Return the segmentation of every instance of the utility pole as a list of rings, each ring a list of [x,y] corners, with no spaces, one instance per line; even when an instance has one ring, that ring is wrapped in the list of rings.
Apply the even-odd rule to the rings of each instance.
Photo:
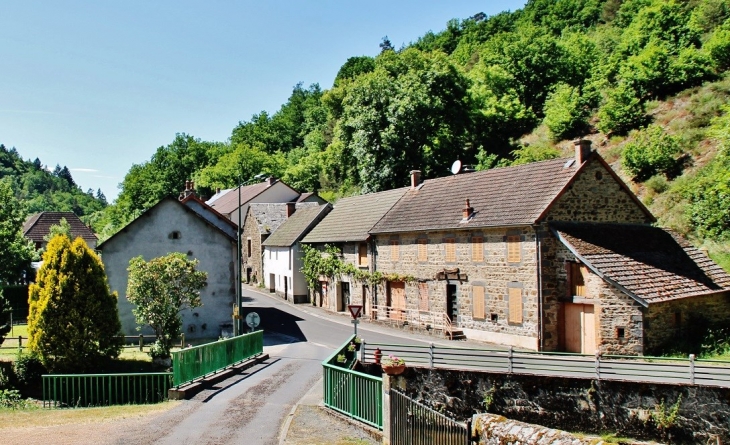
[[[236,301],[237,315],[234,326],[234,335],[241,335],[242,333],[241,319],[242,315],[241,311],[242,289],[242,273],[241,269],[242,265],[242,258],[241,251],[242,247],[241,242],[241,234],[242,230],[241,225],[241,192],[242,176],[239,171],[239,181],[237,193],[238,195],[238,218],[237,241],[237,269],[236,278],[237,282],[236,289]]]

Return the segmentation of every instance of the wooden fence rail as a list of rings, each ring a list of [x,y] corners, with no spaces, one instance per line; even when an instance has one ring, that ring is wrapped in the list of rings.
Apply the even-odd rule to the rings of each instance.
[[[518,351],[512,349],[468,348],[440,346],[432,344],[428,346],[373,343],[362,343],[361,362],[375,362],[374,352],[378,348],[383,357],[394,355],[404,359],[409,366],[474,371],[478,371],[558,377],[569,377],[602,380],[614,380],[653,383],[701,385],[705,386],[730,387],[730,361],[696,359],[692,354],[688,359],[676,358],[597,355],[588,355],[564,353],[545,353]]]

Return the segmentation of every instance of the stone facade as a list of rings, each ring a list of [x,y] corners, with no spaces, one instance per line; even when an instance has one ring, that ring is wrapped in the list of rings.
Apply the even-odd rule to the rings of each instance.
[[[730,318],[730,294],[724,293],[686,298],[652,304],[646,309],[645,318],[645,349],[649,353],[661,350],[681,336],[696,335],[705,327],[726,323]]]
[[[259,231],[258,224],[255,217],[251,212],[247,212],[242,232],[242,243],[241,247],[242,251],[242,280],[251,284],[263,283],[263,267],[262,248],[261,243],[265,240],[267,235],[262,235]]]
[[[392,273],[413,276],[417,281],[405,284],[406,309],[421,310],[447,313],[447,285],[455,285],[456,297],[455,307],[456,319],[451,322],[469,337],[492,342],[536,349],[539,320],[537,270],[535,234],[532,228],[528,226],[520,228],[482,229],[451,231],[443,231],[376,236],[377,270],[385,274]],[[521,323],[510,322],[509,305],[509,288],[520,289],[522,302]],[[520,262],[508,262],[507,236],[519,236]],[[474,295],[477,285],[483,289],[485,300],[483,318],[475,318]],[[458,269],[459,279],[438,279],[437,275],[445,270]],[[378,305],[387,305],[387,284],[379,286]],[[474,238],[481,238],[482,255],[474,255]],[[419,249],[422,245],[425,239],[427,252],[426,260],[419,260]],[[454,255],[453,261],[447,261],[447,245],[453,241]],[[397,260],[391,254],[394,240],[398,242]],[[422,301],[424,289],[427,293],[427,305]]]

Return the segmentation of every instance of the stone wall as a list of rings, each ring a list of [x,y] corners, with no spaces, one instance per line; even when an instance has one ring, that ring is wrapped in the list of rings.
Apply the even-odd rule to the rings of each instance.
[[[712,326],[725,325],[730,318],[730,293],[717,294],[693,297],[650,304],[645,315],[645,333],[646,341],[645,348],[648,353],[654,353],[671,345],[676,339],[693,335],[701,335],[704,328]]]
[[[427,293],[427,310],[447,313],[447,284],[457,285],[457,318],[454,325],[465,332],[468,337],[486,341],[536,349],[539,318],[538,307],[536,245],[534,232],[530,226],[517,229],[481,229],[444,232],[443,231],[376,236],[377,270],[385,274],[393,273],[415,277],[417,281],[406,283],[406,308],[411,309],[422,309],[421,292],[425,289]],[[510,323],[508,290],[511,286],[522,289],[522,323]],[[507,243],[505,238],[509,235],[520,235],[521,262],[517,263],[507,263]],[[474,286],[484,287],[486,317],[481,319],[474,318]],[[483,261],[473,261],[472,237],[483,237]],[[453,238],[456,252],[455,261],[446,262],[446,240]],[[418,239],[427,239],[427,260],[420,261],[418,255]],[[460,279],[437,279],[438,273],[459,268]],[[382,305],[387,304],[387,287],[381,285],[377,302]],[[399,244],[397,261],[391,258],[391,240],[397,240]]]
[[[251,268],[251,283],[260,283],[265,282],[263,275],[261,236],[258,228],[258,224],[251,212],[247,212],[243,228],[241,250],[242,248],[242,280],[246,282],[247,276],[247,269]],[[251,256],[248,255],[248,240],[251,240]]]
[[[600,437],[584,436],[580,437],[563,431],[508,419],[502,416],[490,414],[479,414],[474,416],[472,429],[474,434],[479,440],[479,445],[502,445],[509,444],[532,445],[592,445],[601,443]]]
[[[520,421],[568,431],[590,433],[615,432],[622,437],[667,441],[671,443],[715,443],[718,438],[722,444],[730,441],[730,389],[683,385],[666,385],[623,382],[594,381],[586,379],[556,378],[455,371],[439,369],[408,368],[405,373],[394,379],[393,386],[400,388],[409,396],[453,418],[464,421],[479,413],[487,412]],[[677,403],[679,407],[677,419],[667,428],[660,428],[656,419],[668,413]]]

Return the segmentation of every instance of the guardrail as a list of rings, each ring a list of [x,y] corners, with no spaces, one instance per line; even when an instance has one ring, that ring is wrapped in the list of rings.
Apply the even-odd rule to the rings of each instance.
[[[688,359],[677,358],[604,355],[591,355],[518,351],[513,349],[467,348],[440,346],[432,344],[428,346],[370,343],[363,342],[361,356],[362,362],[374,362],[374,352],[378,348],[383,356],[394,354],[404,359],[409,366],[531,375],[582,378],[600,380],[613,380],[652,383],[685,384],[721,387],[730,387],[730,362],[726,361],[696,359],[693,355]]]
[[[55,374],[42,376],[42,387],[43,407],[84,407],[131,404],[148,404],[161,402],[167,399],[168,389],[172,388],[172,373],[164,372],[160,373],[130,374]]]
[[[344,344],[322,363],[323,367],[323,380],[324,388],[323,397],[325,406],[352,418],[377,428],[383,429],[382,406],[382,378],[369,375],[350,369],[356,361],[356,353],[352,353],[348,358],[348,347],[355,337],[353,334]],[[343,355],[347,358],[345,362],[338,362],[338,357]]]
[[[176,387],[213,373],[252,357],[263,353],[263,331],[257,331],[252,333],[242,335],[206,344],[188,348],[178,351],[172,352],[173,370],[173,380]]]

